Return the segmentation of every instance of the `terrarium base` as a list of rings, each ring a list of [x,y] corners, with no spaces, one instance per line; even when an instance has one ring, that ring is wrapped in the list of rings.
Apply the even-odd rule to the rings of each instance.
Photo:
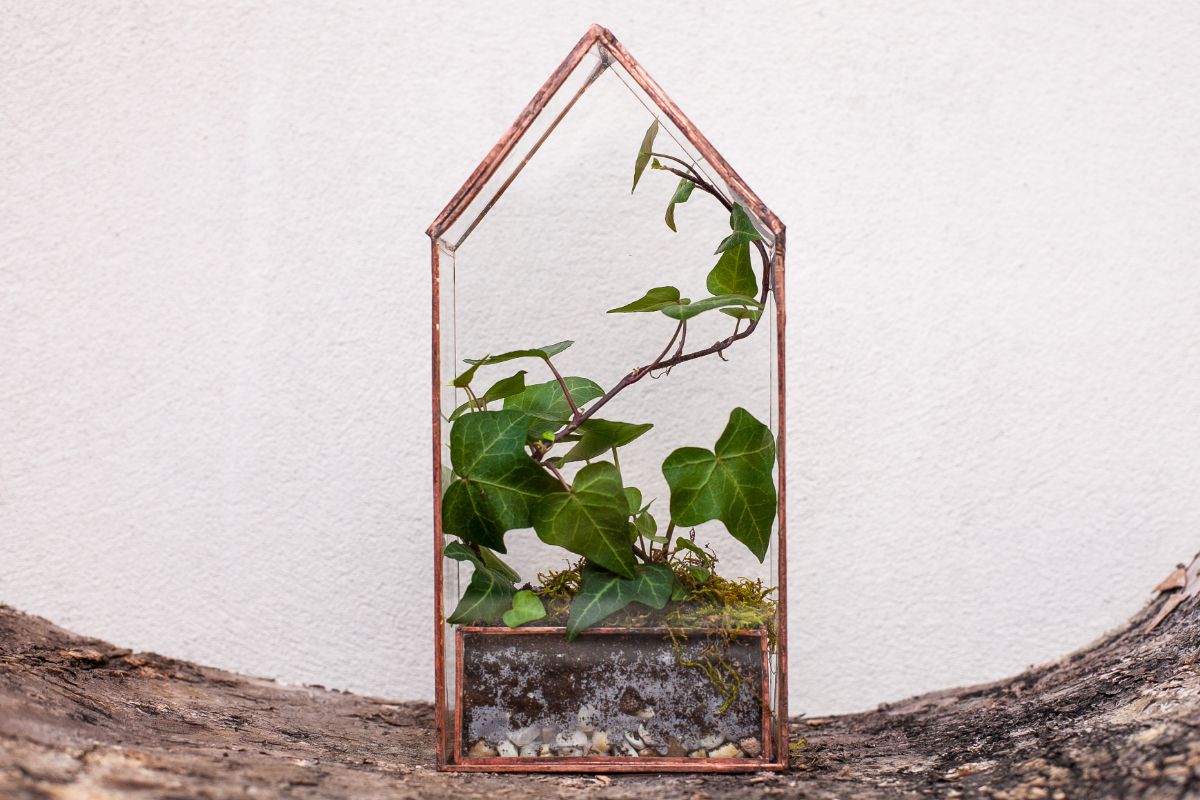
[[[728,632],[716,639],[713,631],[615,628],[592,628],[568,643],[562,627],[467,627],[456,629],[456,688],[450,751],[438,766],[451,770],[541,772],[741,772],[784,767],[782,732],[774,723],[769,699],[771,663],[766,630]],[[726,687],[718,690],[698,661],[718,666]]]

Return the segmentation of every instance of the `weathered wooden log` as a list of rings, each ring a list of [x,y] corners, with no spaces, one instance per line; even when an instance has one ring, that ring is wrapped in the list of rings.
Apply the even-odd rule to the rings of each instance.
[[[428,704],[395,702],[312,687],[294,688],[146,653],[135,653],[64,631],[45,621],[0,605],[0,798],[232,797],[575,797],[584,789],[599,796],[642,798],[838,797],[1153,798],[1200,797],[1200,619],[1200,559],[1164,583],[1157,598],[1119,630],[1074,655],[994,684],[933,693],[863,714],[793,721],[793,736],[806,742],[795,750],[795,768],[785,773],[742,776],[504,776],[439,774],[433,768],[432,711]]]

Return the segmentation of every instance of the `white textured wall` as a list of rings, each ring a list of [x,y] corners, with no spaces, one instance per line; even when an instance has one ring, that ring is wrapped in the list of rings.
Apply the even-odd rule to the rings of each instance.
[[[815,713],[857,709],[929,688],[998,677],[1085,643],[1138,607],[1157,578],[1200,543],[1200,10],[1185,0],[1155,3],[688,3],[647,11],[644,3],[486,5],[257,3],[8,3],[0,16],[0,600],[128,645],[266,675],[400,697],[431,696],[428,450],[428,247],[424,228],[590,21],[611,26],[789,226],[793,709]]]

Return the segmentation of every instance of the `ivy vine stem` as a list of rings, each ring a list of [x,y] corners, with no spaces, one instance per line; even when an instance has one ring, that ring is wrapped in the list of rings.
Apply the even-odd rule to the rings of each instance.
[[[670,343],[659,357],[644,366],[636,368],[627,374],[602,396],[594,401],[582,412],[577,410],[572,417],[554,436],[554,443],[561,442],[621,391],[636,383],[653,370],[665,369],[706,356],[721,353],[736,341],[746,338],[754,332],[761,318],[761,314],[750,320],[746,328],[739,331],[735,325],[735,332],[709,346],[689,353],[678,352],[669,358],[663,357],[670,348]],[[762,262],[761,288],[759,302],[765,308],[767,297],[771,289],[770,258],[762,241],[753,241]],[[716,198],[729,211],[734,207],[713,187],[705,182],[696,182],[697,187]],[[544,450],[536,455],[537,460],[546,455]],[[669,171],[679,173],[671,168],[665,168]],[[690,176],[684,175],[688,180],[694,180]]]

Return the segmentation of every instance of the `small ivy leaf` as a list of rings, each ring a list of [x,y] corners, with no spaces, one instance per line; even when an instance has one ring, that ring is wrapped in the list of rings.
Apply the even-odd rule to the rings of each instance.
[[[674,215],[676,205],[686,202],[689,198],[695,186],[694,182],[685,178],[682,178],[670,200],[666,210],[665,219],[667,225],[672,231],[676,231],[676,227]]]
[[[722,308],[721,313],[726,314],[736,319],[754,320],[759,318],[762,312],[761,309],[743,308]]]
[[[546,611],[540,598],[530,590],[521,590],[516,593],[512,602],[512,608],[504,613],[502,618],[505,625],[511,628],[515,628],[527,623],[546,617]]]
[[[543,383],[529,385],[522,391],[506,398],[502,407],[506,410],[519,410],[529,417],[528,436],[535,439],[539,438],[547,431],[553,439],[553,430],[562,426],[572,416],[572,410],[557,379]],[[592,380],[578,376],[566,376],[563,380],[577,406],[581,406],[604,395],[604,390]]]
[[[576,475],[570,492],[560,491],[550,493],[541,498],[533,510],[533,527],[540,539],[548,544],[562,547],[624,577],[633,578],[635,563],[629,540],[629,519],[628,504],[617,468],[610,462],[597,462],[581,468]]]
[[[677,537],[676,542],[676,548],[682,548],[690,551],[703,561],[703,563],[711,565],[712,561],[712,556],[689,539],[682,537]]]
[[[690,592],[683,584],[676,581],[671,593],[670,599],[677,602],[687,600],[690,596]]]
[[[634,527],[637,534],[657,544],[665,544],[670,540],[665,536],[657,536],[658,527],[655,518],[647,511],[643,511],[634,518]]]
[[[514,590],[512,583],[504,576],[485,567],[476,566],[463,597],[447,620],[450,624],[462,624],[479,621],[493,622],[511,606]]]
[[[696,447],[680,448],[671,453],[663,463],[663,472],[671,492],[670,507],[673,522],[682,527],[690,527],[715,519],[721,521],[732,536],[747,546],[760,561],[764,560],[777,508],[777,498],[773,474],[776,444],[769,428],[740,407],[732,411],[725,429],[717,441],[714,451]]]
[[[579,426],[581,438],[562,458],[562,464],[574,461],[591,460],[613,449],[626,446],[647,432],[654,426],[650,423],[638,424],[590,418]]]
[[[583,567],[581,589],[572,602],[567,624],[567,640],[572,640],[583,630],[634,602],[638,602],[655,609],[662,609],[670,598],[676,583],[673,571],[666,564],[653,564],[639,565],[636,569],[636,575],[626,578],[589,564]]]
[[[688,303],[684,303],[663,307],[660,312],[673,319],[680,320],[687,320],[707,311],[728,306],[740,306],[754,308],[761,308],[762,306],[759,302],[751,297],[733,294],[725,294],[702,299]]]
[[[478,555],[465,544],[460,541],[452,541],[447,543],[443,550],[443,556],[460,561],[468,562],[478,567],[483,566],[482,562]]]
[[[464,388],[469,385],[479,367],[491,365],[525,357],[536,357],[547,361],[553,356],[564,351],[572,345],[573,341],[568,340],[541,347],[515,350],[495,355],[489,355],[479,359],[463,359],[471,367],[452,380],[452,385],[458,388]]]
[[[635,190],[638,182],[650,160],[653,143],[659,128],[659,121],[655,119],[644,135],[635,161],[633,181],[633,185],[631,189],[631,193]]]
[[[525,413],[517,411],[482,411],[463,416],[454,422],[450,434],[451,463],[457,477],[447,488],[442,501],[442,529],[464,540],[506,553],[503,537],[508,530],[530,527],[533,504],[558,487],[558,483],[531,459],[524,447],[529,423]]]
[[[636,515],[641,509],[642,496],[640,490],[634,487],[626,487],[624,491],[630,515]]]
[[[738,245],[761,240],[761,236],[744,208],[739,204],[734,204],[730,214],[730,225],[732,233],[721,242],[714,253],[721,253]]]
[[[651,288],[644,296],[623,306],[607,310],[607,313],[636,313],[655,312],[667,307],[677,305],[681,303],[679,290],[672,286]]]
[[[758,284],[751,262],[749,243],[742,243],[723,252],[716,264],[708,274],[706,286],[712,295],[740,295],[755,297],[758,293]]]
[[[518,393],[525,389],[524,376],[527,374],[525,370],[521,370],[511,376],[500,380],[494,384],[478,399],[485,405]],[[472,408],[469,401],[459,406],[449,417],[449,421],[453,421]]]
[[[711,576],[710,570],[700,567],[687,567],[687,570],[694,580],[701,584],[706,583]]]

